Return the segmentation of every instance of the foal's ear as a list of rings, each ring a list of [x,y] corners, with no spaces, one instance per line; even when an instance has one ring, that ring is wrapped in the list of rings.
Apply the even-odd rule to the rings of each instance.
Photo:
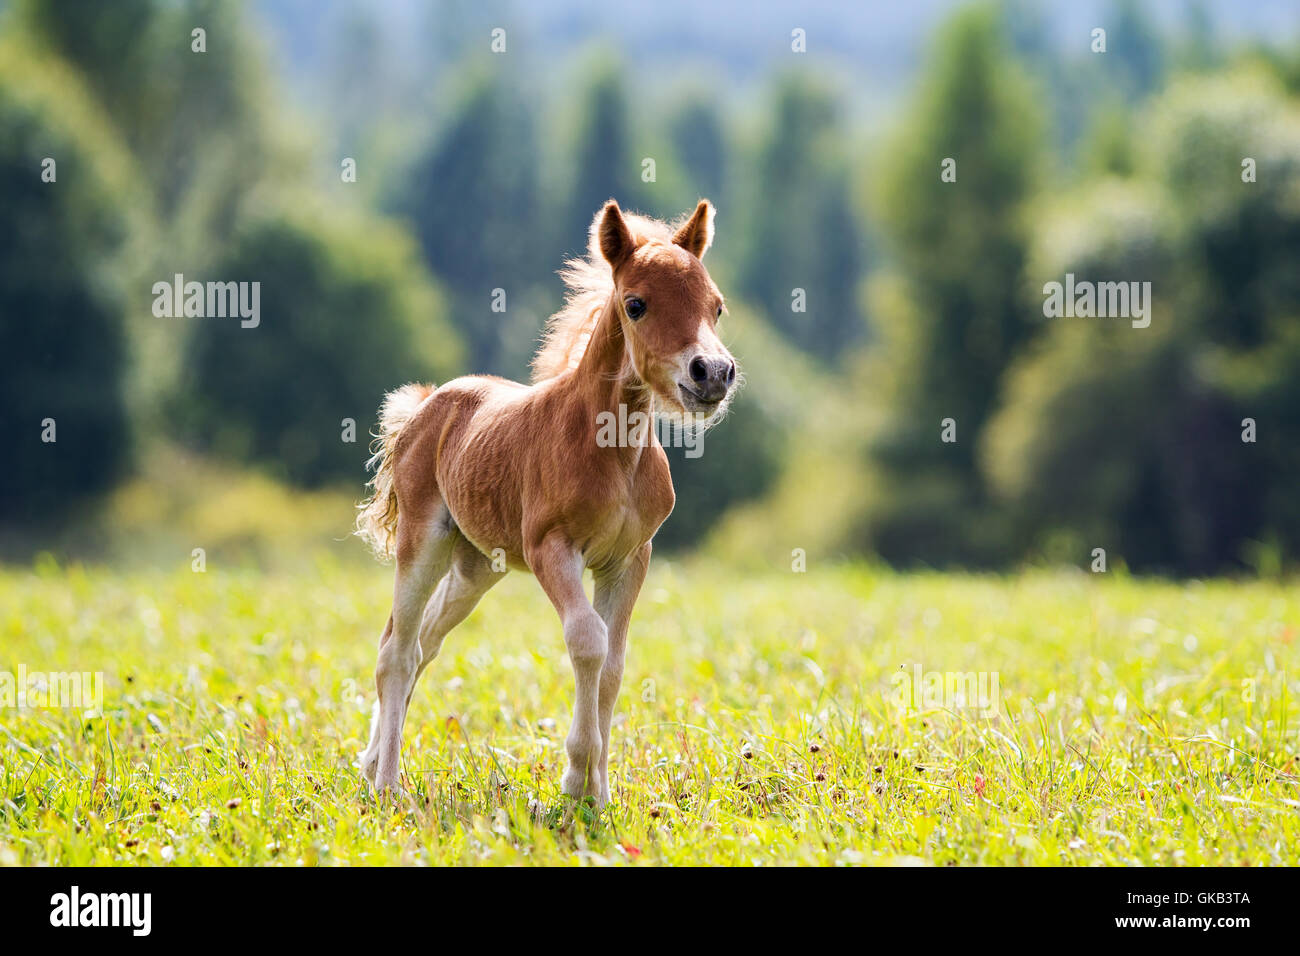
[[[674,235],[673,242],[701,259],[711,244],[714,236],[714,206],[706,199],[701,199],[691,217]]]
[[[612,268],[617,268],[634,250],[634,241],[617,202],[612,199],[607,202],[599,219],[598,228],[599,247],[603,256]]]

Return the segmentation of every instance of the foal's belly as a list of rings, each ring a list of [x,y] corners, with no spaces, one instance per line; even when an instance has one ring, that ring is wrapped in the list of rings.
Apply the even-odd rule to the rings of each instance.
[[[435,393],[433,414],[437,420],[437,486],[459,531],[483,553],[516,569],[526,569],[521,529],[523,485],[519,451],[526,437],[512,408],[528,387],[498,379],[470,377],[450,382]]]

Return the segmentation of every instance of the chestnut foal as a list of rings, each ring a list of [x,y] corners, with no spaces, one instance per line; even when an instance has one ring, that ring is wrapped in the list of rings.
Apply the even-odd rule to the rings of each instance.
[[[529,386],[490,376],[464,376],[439,387],[410,384],[387,395],[382,409],[372,497],[361,506],[357,531],[382,555],[396,555],[394,607],[380,641],[376,674],[378,696],[369,745],[362,757],[363,774],[379,792],[398,789],[401,732],[418,674],[437,656],[445,637],[500,577],[493,564],[531,571],[558,612],[575,677],[576,696],[562,790],[603,807],[610,797],[607,774],[611,720],[622,677],[629,618],[650,561],[651,539],[675,505],[668,460],[652,427],[618,446],[596,440],[602,412],[672,416],[686,426],[704,427],[721,417],[736,385],[735,361],[714,332],[724,301],[701,261],[713,237],[713,207],[704,200],[679,228],[623,212],[611,199],[592,222],[587,258],[569,262],[563,275],[569,292],[564,309],[550,319]],[[583,571],[594,572],[594,603],[584,593]]]

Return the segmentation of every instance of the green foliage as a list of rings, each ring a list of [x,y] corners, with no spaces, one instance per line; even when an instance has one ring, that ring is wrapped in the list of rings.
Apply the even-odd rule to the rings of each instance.
[[[585,83],[579,95],[576,114],[577,126],[568,163],[571,173],[564,207],[558,220],[563,229],[558,242],[568,255],[586,254],[588,232],[594,216],[608,199],[616,197],[624,208],[635,210],[643,206],[643,192],[638,165],[631,153],[629,122],[631,114],[621,70],[609,54],[598,54],[584,71]]]
[[[1031,546],[1046,549],[1052,538],[1118,550],[1132,568],[1207,572],[1242,566],[1267,538],[1292,556],[1300,552],[1300,514],[1292,481],[1300,467],[1300,281],[1294,265],[1300,258],[1300,112],[1266,76],[1254,71],[1180,82],[1151,105],[1139,124],[1146,132],[1133,179],[1092,184],[1044,209],[1032,274],[1057,278],[1070,270],[1083,280],[1150,280],[1154,298],[1151,328],[1135,329],[1125,320],[1056,318],[1042,347],[1011,376],[1002,408],[989,430],[984,456],[990,476],[1020,520]],[[1258,162],[1256,183],[1241,181],[1243,152]],[[1257,442],[1242,441],[1245,418],[1256,420]]]
[[[779,451],[780,468],[763,497],[731,506],[711,530],[704,547],[706,553],[738,570],[789,566],[797,548],[813,567],[846,555],[846,516],[854,515],[876,494],[862,456],[864,436],[877,413],[839,385],[829,368],[782,341],[779,335],[761,323],[747,321],[724,329],[728,344],[741,363],[747,383],[738,400],[739,406],[758,405],[768,430],[766,440]]]
[[[182,241],[198,249],[209,248],[215,239],[228,237],[236,225],[241,200],[260,179],[271,156],[268,86],[259,49],[244,21],[241,5],[214,0],[127,0],[111,3],[83,0],[55,4],[29,0],[19,6],[20,22],[46,47],[78,69],[146,175],[163,226],[170,231],[169,245]],[[200,25],[206,32],[206,53],[192,53],[191,31]]]
[[[3,357],[4,440],[30,464],[11,474],[1,510],[80,518],[62,506],[111,485],[130,465],[131,432],[151,465],[178,436],[230,467],[257,461],[280,477],[311,484],[358,476],[379,394],[405,380],[486,371],[522,378],[545,315],[559,305],[562,258],[583,252],[591,217],[608,197],[661,218],[685,213],[699,195],[719,203],[719,238],[707,264],[755,334],[741,357],[751,381],[698,460],[673,452],[679,504],[659,543],[677,549],[706,538],[731,555],[875,553],[897,563],[987,565],[1039,554],[1073,562],[1094,542],[1138,568],[1189,570],[1286,566],[1300,551],[1300,510],[1285,482],[1300,469],[1294,115],[1300,59],[1267,43],[1231,52],[1204,4],[1191,3],[1179,27],[1159,27],[1131,0],[1106,7],[1107,53],[1091,53],[1086,30],[1063,40],[1054,14],[1030,0],[962,7],[945,26],[898,128],[881,146],[859,134],[876,94],[824,84],[825,69],[775,76],[750,110],[697,64],[646,84],[649,57],[603,47],[572,70],[560,69],[537,39],[512,30],[508,58],[488,52],[489,12],[460,0],[404,17],[405,38],[377,13],[346,8],[308,25],[295,4],[259,8],[276,26],[309,28],[276,40],[314,121],[283,102],[247,4],[202,0],[13,0],[5,13],[4,168]],[[1153,281],[1164,324],[1142,331],[1043,322],[1040,287],[1065,273]],[[149,317],[147,289],[178,272],[195,281],[262,280],[263,324]],[[266,213],[307,183],[323,202],[308,212]],[[35,406],[58,421],[59,445],[36,445]],[[58,187],[40,184],[31,158],[59,152]],[[377,206],[407,226],[419,244],[364,212]],[[359,159],[359,182],[339,182],[340,157]],[[1238,181],[1245,154],[1259,161],[1258,184]],[[1242,418],[1258,421],[1258,442],[1239,443]],[[344,417],[358,421],[356,444],[338,439]],[[642,182],[642,157],[656,159],[656,182]],[[943,419],[955,420],[956,443],[938,440]],[[206,53],[191,52],[194,27],[206,29]],[[956,161],[956,182],[940,180],[942,159]],[[807,311],[792,311],[793,289],[805,293]]]
[[[1119,88],[1130,100],[1139,101],[1157,89],[1163,78],[1165,57],[1161,42],[1154,26],[1137,0],[1113,0],[1108,20],[1106,57],[1108,68],[1113,71]]]
[[[703,94],[694,94],[682,100],[668,119],[667,132],[675,153],[684,168],[691,195],[683,196],[683,207],[688,209],[691,199],[709,198],[716,204],[725,204],[730,195],[726,189],[729,154],[726,131],[716,105],[711,98]]]
[[[698,544],[728,509],[759,497],[770,488],[777,474],[784,443],[760,407],[741,399],[723,422],[698,439],[703,450],[697,457],[690,457],[687,448],[671,444],[665,449],[670,461],[676,497],[673,513],[654,538],[656,547],[667,549],[684,549]]]
[[[440,276],[455,299],[457,319],[469,342],[469,365],[477,372],[502,372],[508,317],[527,299],[528,287],[542,271],[538,256],[545,248],[545,229],[539,242],[539,204],[536,135],[527,103],[498,70],[477,70],[471,74],[446,123],[416,160],[403,188],[405,194],[393,205],[409,217],[430,269]],[[506,290],[507,313],[491,312],[492,294],[497,287]]]
[[[1002,373],[1036,329],[1021,294],[1028,230],[1023,207],[1032,193],[1040,151],[1037,112],[1026,81],[1003,46],[997,18],[982,7],[958,14],[941,34],[932,67],[914,108],[885,153],[888,158],[878,184],[877,205],[896,273],[875,282],[871,314],[881,348],[868,373],[869,389],[885,416],[872,442],[871,456],[880,473],[881,494],[869,504],[861,532],[864,544],[894,562],[979,562],[996,560],[1005,553],[992,522],[981,520],[985,496],[974,453],[977,438],[993,408]],[[940,442],[940,422],[951,417],[956,423],[957,441]],[[956,182],[941,181],[941,160],[955,159]]]
[[[187,360],[188,377],[176,399],[189,441],[229,456],[256,460],[293,481],[312,485],[333,479],[360,481],[371,427],[384,392],[410,380],[443,380],[462,365],[462,343],[447,321],[435,286],[420,266],[412,240],[392,224],[375,218],[328,216],[301,208],[252,223],[237,237],[232,254],[215,272],[234,281],[262,281],[259,326],[243,329],[238,319],[206,318],[197,320]],[[345,417],[357,422],[355,443],[340,440]]]
[[[740,363],[745,383],[723,422],[698,437],[697,456],[689,457],[687,447],[671,447],[667,447],[676,495],[674,511],[655,537],[656,548],[681,549],[698,544],[728,510],[759,498],[770,489],[789,454],[790,429],[799,418],[780,407],[776,397],[784,393],[785,371],[777,367],[788,351],[764,325],[760,317],[742,306],[732,306],[718,330]]]
[[[1120,104],[1112,102],[1099,106],[1092,118],[1089,132],[1085,138],[1083,167],[1088,175],[1095,176],[1128,176],[1132,174],[1135,160],[1134,132],[1130,125],[1131,116]]]
[[[7,523],[57,522],[72,517],[75,504],[108,488],[131,460],[131,439],[123,388],[127,362],[123,297],[119,279],[123,250],[138,223],[129,211],[138,200],[121,145],[99,119],[74,74],[21,52],[15,43],[5,40],[0,46],[0,447],[5,449],[6,468],[0,469],[0,518]],[[45,159],[55,160],[55,182],[42,181]],[[42,441],[45,419],[53,420],[55,442]]]
[[[754,159],[755,169],[743,209],[736,211],[742,237],[737,274],[739,292],[763,309],[768,318],[797,347],[821,359],[838,360],[847,346],[859,344],[865,332],[857,302],[857,287],[864,255],[863,242],[850,195],[845,131],[835,98],[824,88],[800,74],[789,74],[780,80],[772,94],[771,123]],[[794,289],[804,290],[803,312],[794,310]]]

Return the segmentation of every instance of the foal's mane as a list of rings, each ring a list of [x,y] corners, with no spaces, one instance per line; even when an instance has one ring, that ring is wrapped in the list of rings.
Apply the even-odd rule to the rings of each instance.
[[[603,210],[596,214],[589,231],[588,248],[586,257],[566,260],[560,274],[566,288],[564,306],[547,320],[541,344],[532,362],[532,379],[534,383],[553,378],[578,365],[584,353],[600,314],[615,289],[612,270],[600,252],[598,232]],[[624,212],[623,217],[636,245],[653,239],[670,244],[677,229],[689,218],[689,214],[679,222],[668,223],[641,215]]]

